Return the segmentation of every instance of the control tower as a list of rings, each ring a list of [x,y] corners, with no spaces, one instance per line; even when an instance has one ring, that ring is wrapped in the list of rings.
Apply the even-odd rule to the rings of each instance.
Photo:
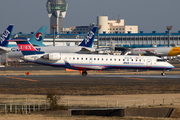
[[[57,25],[57,27],[56,32],[61,33],[62,33],[63,29],[63,18],[65,18],[66,13],[68,5],[66,2],[66,0],[47,0],[46,6],[48,13],[48,15],[50,19],[50,26],[53,25]],[[50,29],[50,33],[53,33],[53,29],[51,27]]]

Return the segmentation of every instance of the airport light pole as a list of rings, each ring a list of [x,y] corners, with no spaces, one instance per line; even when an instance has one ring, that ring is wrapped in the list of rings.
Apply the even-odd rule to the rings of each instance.
[[[53,30],[53,46],[55,46],[55,30],[56,30],[58,25],[52,25],[51,23],[51,27]]]
[[[171,31],[173,26],[166,26],[166,27],[168,31],[168,47],[170,47],[170,29]]]
[[[97,47],[99,50],[99,29],[101,29],[101,25],[98,25],[97,36]]]

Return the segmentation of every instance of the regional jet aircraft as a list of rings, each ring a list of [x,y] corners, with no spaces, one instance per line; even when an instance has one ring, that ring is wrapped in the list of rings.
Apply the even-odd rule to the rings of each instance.
[[[82,75],[85,76],[87,75],[87,70],[96,70],[115,69],[130,69],[159,70],[163,70],[163,73],[160,75],[165,75],[164,71],[166,70],[170,70],[174,68],[174,66],[169,63],[162,60],[161,58],[153,56],[127,56],[123,55],[119,56],[115,55],[101,55],[95,54],[97,55],[92,54],[88,54],[62,53],[55,53],[57,52],[51,53],[46,53],[42,51],[38,51],[27,41],[22,41],[24,40],[20,41],[17,41],[18,46],[23,54],[25,56],[21,59],[31,62],[39,64],[47,65],[57,67],[62,67],[82,71]]]

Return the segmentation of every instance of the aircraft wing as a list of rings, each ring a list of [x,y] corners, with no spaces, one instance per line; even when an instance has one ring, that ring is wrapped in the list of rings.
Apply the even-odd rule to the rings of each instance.
[[[78,70],[82,70],[86,69],[91,70],[101,70],[105,68],[104,66],[100,66],[90,65],[72,65],[65,60],[64,63],[65,61],[66,68]]]
[[[11,51],[11,49],[6,47],[0,47],[0,55]]]
[[[76,53],[83,54],[89,54],[95,52],[95,49],[92,48],[82,47],[80,51],[79,51]]]
[[[101,70],[105,68],[104,66],[96,66],[82,65],[74,65],[72,66],[81,70],[82,69],[86,69],[97,70]]]
[[[110,48],[100,48],[96,49],[96,51],[103,51],[110,50]]]
[[[102,51],[109,50],[109,48],[101,48],[97,49],[93,48],[84,47],[77,53],[82,54],[88,54],[98,52],[98,51]]]
[[[162,56],[164,54],[160,53],[155,53],[151,51],[147,50],[146,51],[147,55],[150,56]]]

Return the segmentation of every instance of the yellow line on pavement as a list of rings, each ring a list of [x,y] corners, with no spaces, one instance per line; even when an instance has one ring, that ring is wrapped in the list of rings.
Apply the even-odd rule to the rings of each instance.
[[[39,80],[26,79],[22,78],[12,77],[7,77],[5,78],[17,79],[22,80],[35,82],[39,82]]]
[[[126,79],[131,79],[140,80],[144,80],[146,79],[136,78],[128,78]]]

